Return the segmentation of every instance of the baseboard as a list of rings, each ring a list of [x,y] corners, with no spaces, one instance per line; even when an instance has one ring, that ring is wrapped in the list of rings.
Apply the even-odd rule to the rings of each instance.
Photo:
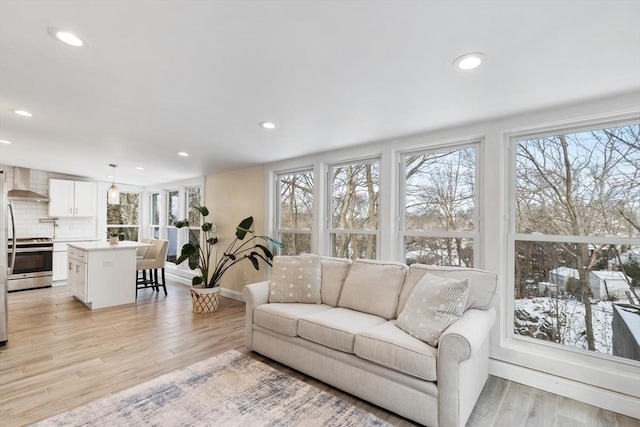
[[[628,395],[617,393],[590,385],[555,376],[498,360],[490,359],[488,372],[492,375],[539,389],[604,409],[635,418],[640,420],[640,399]]]
[[[167,278],[173,280],[171,281],[177,282],[184,285],[191,286],[191,278],[187,278],[173,274],[167,271],[165,271],[166,276]]]

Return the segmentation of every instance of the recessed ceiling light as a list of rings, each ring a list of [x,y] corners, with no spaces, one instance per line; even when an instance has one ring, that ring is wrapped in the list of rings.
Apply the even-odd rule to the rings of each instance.
[[[136,167],[135,168],[135,169],[140,170],[144,170],[144,167],[138,166]]]
[[[180,156],[187,157],[190,155],[186,152],[183,151],[176,153]]]
[[[19,110],[14,110],[14,113],[21,116],[28,117],[32,117],[32,113],[28,112],[29,111]]]
[[[6,144],[10,144],[13,142],[6,140],[0,140],[0,143]]]
[[[266,129],[274,129],[278,126],[272,122],[267,121],[263,121],[259,123],[260,126]]]
[[[75,47],[81,47],[85,45],[85,41],[78,36],[68,31],[58,29],[54,27],[49,27],[47,30],[50,35],[56,39],[68,45]]]
[[[478,52],[464,54],[453,62],[453,67],[458,70],[463,71],[469,71],[474,69],[481,65],[481,63],[485,61],[486,55],[482,53]]]

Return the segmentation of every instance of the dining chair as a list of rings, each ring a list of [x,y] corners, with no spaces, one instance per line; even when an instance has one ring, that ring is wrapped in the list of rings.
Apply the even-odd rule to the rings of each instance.
[[[167,295],[165,276],[165,265],[168,249],[168,240],[152,239],[151,244],[143,259],[138,259],[136,267],[137,271],[136,284],[136,298],[139,289],[153,288],[155,291],[159,291],[159,287],[163,288],[165,295]],[[147,271],[149,276],[147,279]],[[162,271],[159,274],[158,270]]]

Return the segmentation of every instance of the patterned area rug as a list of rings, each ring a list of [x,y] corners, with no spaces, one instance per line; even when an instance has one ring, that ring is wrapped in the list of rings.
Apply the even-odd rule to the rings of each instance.
[[[141,426],[145,425],[174,426],[390,426],[385,421],[332,395],[276,370],[265,364],[232,350],[179,370],[166,374],[110,396],[90,403],[41,422],[36,426],[79,426],[89,425],[112,426]]]

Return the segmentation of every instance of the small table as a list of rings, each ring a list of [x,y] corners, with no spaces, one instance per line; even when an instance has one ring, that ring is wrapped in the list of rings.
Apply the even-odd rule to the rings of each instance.
[[[76,298],[85,304],[89,309],[95,309],[126,304],[135,303],[135,288],[132,284],[136,276],[136,254],[138,248],[152,246],[151,244],[131,241],[121,241],[116,244],[100,241],[76,242],[68,243],[68,285]]]

